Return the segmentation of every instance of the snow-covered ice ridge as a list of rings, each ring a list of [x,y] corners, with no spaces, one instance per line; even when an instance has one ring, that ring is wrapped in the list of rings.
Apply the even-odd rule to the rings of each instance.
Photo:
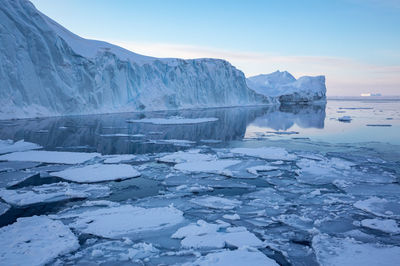
[[[301,77],[296,80],[289,72],[285,71],[281,72],[277,71],[269,74],[263,74],[247,78],[246,81],[249,88],[260,94],[270,97],[274,97],[281,103],[310,102],[320,101],[325,102],[326,100],[326,95],[325,76],[315,76],[317,77],[305,76]]]
[[[271,103],[270,98],[257,94],[247,87],[244,74],[225,60],[204,58],[200,59],[186,60],[171,58],[157,58],[140,55],[105,42],[85,39],[74,34],[40,12],[27,0],[3,0],[0,9],[0,44],[0,119],[79,114],[110,113],[115,112],[213,107],[239,106]]]

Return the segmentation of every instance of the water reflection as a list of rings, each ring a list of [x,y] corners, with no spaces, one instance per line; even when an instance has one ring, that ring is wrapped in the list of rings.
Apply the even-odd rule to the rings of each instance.
[[[307,128],[311,127],[318,128],[324,128],[325,106],[291,106],[265,107],[228,108],[142,113],[128,113],[84,116],[46,118],[8,121],[0,121],[0,139],[10,139],[17,140],[24,139],[41,145],[49,150],[63,150],[96,151],[104,154],[127,153],[142,153],[167,152],[182,149],[182,147],[171,144],[154,143],[154,140],[174,139],[179,140],[189,140],[201,144],[203,140],[218,140],[222,142],[244,139],[247,127],[252,124],[272,128],[276,130],[287,130],[294,124]],[[139,123],[127,123],[126,119],[138,119],[146,117],[168,117],[177,115],[188,118],[215,117],[220,120],[214,122],[186,125],[158,125]],[[140,136],[100,136],[105,135],[119,134],[138,135]]]

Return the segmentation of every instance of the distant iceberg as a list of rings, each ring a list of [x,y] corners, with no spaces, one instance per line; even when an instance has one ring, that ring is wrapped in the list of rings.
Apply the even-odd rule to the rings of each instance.
[[[325,76],[319,76],[314,77],[304,76],[296,80],[289,72],[285,71],[281,72],[277,71],[270,74],[263,74],[247,78],[246,82],[249,88],[262,95],[278,99],[280,103],[295,103],[324,102],[326,101],[326,95]]]

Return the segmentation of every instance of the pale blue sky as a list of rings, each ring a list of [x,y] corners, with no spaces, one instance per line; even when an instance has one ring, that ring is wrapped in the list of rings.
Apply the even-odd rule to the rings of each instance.
[[[376,91],[386,94],[400,94],[400,0],[362,0],[256,1],[162,0],[112,0],[32,0],[38,9],[73,32],[84,37],[104,40],[118,44],[136,52],[161,57],[217,57],[226,59],[243,71],[248,76],[261,73],[267,73],[278,69],[291,71],[295,76],[323,74],[327,76],[328,91],[330,95],[357,95],[362,92]]]

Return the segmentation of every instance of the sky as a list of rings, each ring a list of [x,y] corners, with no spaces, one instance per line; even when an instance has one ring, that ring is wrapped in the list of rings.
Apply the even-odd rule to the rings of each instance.
[[[225,59],[244,72],[247,77],[279,70],[287,70],[296,77],[307,75],[326,75],[328,96],[356,96],[365,92],[380,93],[387,95],[400,95],[400,0],[246,0],[145,0],[31,0],[38,9],[71,31],[85,38],[103,40],[141,54],[159,57],[199,58],[206,57]]]

